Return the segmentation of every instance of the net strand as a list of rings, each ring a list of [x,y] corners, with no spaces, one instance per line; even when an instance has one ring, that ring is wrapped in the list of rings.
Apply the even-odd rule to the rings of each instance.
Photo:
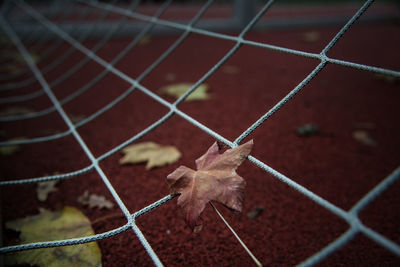
[[[343,35],[357,20],[362,14],[366,11],[373,1],[371,0],[367,0],[364,4],[350,19],[341,29],[328,44],[320,53],[321,57],[321,63],[302,81],[291,91],[272,108],[266,113],[262,116],[244,132],[233,142],[236,144],[238,144],[249,135],[257,128],[262,124],[278,110],[284,105],[300,91],[306,85],[325,67],[327,62],[326,58],[326,54],[337,42]]]
[[[119,199],[117,194],[100,168],[98,167],[97,162],[89,150],[86,146],[84,142],[76,131],[73,125],[64,112],[61,106],[55,97],[50,90],[49,86],[46,83],[43,78],[40,74],[39,70],[30,64],[30,66],[34,72],[38,79],[53,102],[57,109],[57,110],[63,118],[69,127],[72,133],[84,150],[94,165],[97,171],[109,189],[122,210],[126,214],[124,210],[125,207],[121,200]],[[157,256],[152,249],[135,223],[131,221],[131,225],[135,233],[150,256],[154,262],[157,266],[162,265]],[[194,18],[192,22],[194,24],[201,16],[205,12],[212,1],[208,1]],[[17,47],[22,53],[26,52],[24,57],[29,54],[24,49],[24,47]],[[13,40],[17,46],[23,44],[16,42],[19,40]],[[78,50],[82,47],[85,48],[85,47],[79,45]],[[109,64],[106,69],[110,69],[110,65]],[[94,52],[91,51],[92,55],[95,55]],[[100,58],[96,56],[98,61]],[[10,37],[16,37],[15,35]],[[243,242],[239,243],[243,245]],[[180,42],[177,43],[179,46]],[[99,62],[103,63],[102,61]]]
[[[87,243],[100,240],[114,236],[126,231],[131,227],[128,223],[124,225],[103,233],[77,238],[68,239],[43,242],[38,242],[13,246],[9,246],[0,248],[0,254],[20,251],[32,249],[44,248],[71,245]],[[168,195],[157,201],[138,211],[131,215],[132,219],[135,219],[153,210],[171,200],[177,196]]]
[[[111,71],[107,68],[102,71],[102,72],[80,88],[73,93],[61,100],[60,103],[63,105],[70,102],[76,98],[81,95],[103,79]],[[111,67],[116,64],[137,45],[140,41],[154,26],[154,24],[150,23],[133,39],[133,41],[126,46],[110,63]],[[4,117],[0,117],[0,121],[10,121],[21,120],[43,116],[55,111],[54,105],[48,108],[41,111],[26,114],[16,115]],[[155,14],[155,17],[162,15],[169,5],[171,0],[165,2]],[[85,119],[75,126],[79,127],[83,125],[97,117],[99,115],[92,114],[90,120],[89,118]],[[123,94],[127,95],[131,93],[135,88],[130,88],[127,92],[123,93],[119,98],[123,98]],[[96,113],[101,114],[109,108],[103,108]],[[122,100],[115,99],[115,104]],[[114,104],[110,103],[108,106],[112,107]]]
[[[65,41],[61,39],[57,39],[57,40],[51,47],[47,48],[44,52],[40,54],[39,60],[41,61],[49,57],[51,57],[64,42]],[[45,46],[48,36],[52,34],[51,32],[47,31],[47,36],[41,36],[37,39],[39,44],[33,45],[32,44],[35,40],[27,44],[30,48],[30,50],[34,51],[38,51],[41,47]],[[88,9],[86,9],[85,12],[80,12],[80,16],[76,19],[78,23],[83,21],[89,14]],[[14,85],[15,81],[13,84],[5,85],[0,89],[3,90],[20,89],[21,86]],[[42,73],[45,74],[47,73],[47,68],[51,65],[58,65],[57,62],[60,61],[58,57],[56,59],[47,65],[42,69]],[[61,12],[60,20],[67,19],[68,12]],[[25,39],[29,40],[32,39],[30,36],[38,35],[33,32],[28,32],[28,37],[27,35]],[[25,68],[22,74],[26,74],[30,72],[29,68]],[[62,7],[62,5],[58,5],[57,8],[60,11],[66,7]],[[11,73],[8,78],[12,78],[21,74],[14,75]],[[30,83],[35,81],[34,77],[30,77]],[[7,14],[7,18],[13,15]],[[61,58],[64,57],[64,54],[59,57]],[[65,53],[69,54],[69,50]],[[7,76],[3,77],[7,79]],[[25,84],[28,85],[30,84]]]
[[[66,71],[49,83],[49,87],[53,88],[60,84],[75,74],[90,62],[91,58],[86,56]],[[103,37],[91,50],[95,53],[101,49],[121,27],[127,19],[126,15],[110,30],[106,33]],[[0,99],[0,103],[13,102],[20,102],[24,101],[31,100],[44,94],[44,90],[38,90],[38,91],[24,95],[22,95]],[[67,52],[62,54],[59,58],[63,58],[62,59],[61,63],[65,61],[71,54],[77,50],[75,47],[71,47]],[[95,30],[97,25],[95,22],[90,29],[90,30],[86,32],[84,36],[78,40],[80,42],[90,36],[90,32]],[[128,8],[134,8],[138,5],[138,0],[132,2]],[[110,14],[107,10],[100,19],[102,21]],[[82,94],[84,92],[82,89],[78,95]],[[43,76],[45,74],[42,69]],[[23,86],[28,86],[24,84]]]
[[[316,195],[312,192],[301,186],[285,176],[274,170],[268,166],[252,157],[249,157],[250,161],[257,164],[260,167],[269,172],[282,181],[286,182],[289,185],[302,193],[331,211],[344,219],[348,219],[345,212],[323,199]],[[215,137],[220,140],[224,140],[224,138],[220,138],[216,133],[211,130],[193,119],[189,119],[189,122],[191,122],[196,126],[200,127],[201,129]],[[133,80],[137,85],[139,89],[140,89],[157,100],[161,103],[172,108],[170,104],[162,100],[147,89],[143,87],[134,80]],[[188,119],[188,116],[185,115],[177,109],[173,110],[173,111],[184,118]],[[92,55],[94,60],[101,64],[105,63],[97,56]],[[71,42],[75,45],[80,49],[77,43]],[[121,78],[123,78],[127,75],[123,74]],[[229,141],[228,145],[233,145]],[[117,74],[120,71],[116,71]]]
[[[76,51],[77,51],[75,47],[70,46],[68,50],[64,52],[55,59],[41,69],[43,75],[47,74],[61,64]],[[9,83],[1,85],[1,90],[13,90],[17,89],[24,88],[36,82],[35,76],[25,80],[17,82]],[[37,97],[44,94],[42,89],[35,92],[20,96],[11,97],[5,98],[0,99],[1,103],[12,102],[20,102],[29,100]],[[97,20],[93,22],[93,23],[86,33],[79,36],[78,40],[81,42],[87,40],[91,33],[95,31],[98,26],[97,25],[106,19],[109,13],[106,9]],[[77,63],[75,67],[75,72],[71,69],[58,77],[55,81],[50,83],[51,88],[52,87],[70,77],[80,69],[78,65],[84,63]],[[91,14],[87,12],[91,9],[87,9],[86,13],[80,14],[84,16],[83,19]],[[66,41],[60,38],[60,46]],[[54,49],[50,47],[47,51],[47,53]],[[85,61],[84,57],[81,61]],[[52,46],[58,46],[57,44]],[[116,0],[111,1],[116,2]],[[26,70],[29,71],[29,69]]]
[[[310,257],[296,266],[301,267],[315,266],[330,255],[335,252],[348,243],[356,236],[359,231],[355,228],[351,228],[348,230],[338,238],[322,249],[317,253]]]
[[[308,58],[313,58],[319,60],[325,59],[327,62],[350,67],[369,71],[382,74],[390,75],[396,77],[400,77],[400,71],[396,71],[378,67],[373,67],[359,63],[349,62],[344,60],[328,58],[328,56],[315,53],[306,52],[302,51],[269,44],[243,39],[242,41],[239,37],[211,31],[199,28],[191,27],[190,32],[224,40],[229,40],[235,42],[240,42],[244,44],[286,53]],[[115,6],[109,6],[105,7],[105,5],[99,2],[86,2],[83,0],[74,0],[76,1],[97,7],[102,9],[106,9],[118,14],[130,16],[132,18],[144,21],[150,21],[158,25],[168,27],[179,30],[186,30],[188,25],[157,18],[157,19],[147,15],[135,12],[131,12]],[[365,8],[363,12],[367,9]]]
[[[22,55],[31,69],[33,73],[56,108],[58,112],[71,131],[75,139],[80,145],[87,156],[91,161],[99,175],[121,210],[127,218],[129,226],[131,227],[153,261],[156,266],[162,266],[162,264],[158,257],[139,229],[138,229],[127,208],[120,198],[118,194],[113,187],[111,183],[106,176],[91,152],[77,131],[58,101],[40,72],[40,71],[35,64],[29,53],[21,42],[16,34],[4,19],[2,15],[0,15],[0,22],[4,30],[11,39]]]

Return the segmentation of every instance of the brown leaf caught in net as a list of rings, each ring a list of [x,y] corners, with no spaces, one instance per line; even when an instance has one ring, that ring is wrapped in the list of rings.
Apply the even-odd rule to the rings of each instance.
[[[233,149],[229,149],[220,155],[218,146],[215,142],[205,154],[196,160],[197,172],[185,166],[181,166],[167,176],[167,180],[171,194],[180,194],[178,200],[178,204],[182,209],[187,223],[194,232],[201,231],[200,215],[208,202],[214,200],[237,212],[241,212],[244,196],[244,192],[246,184],[245,180],[235,172],[238,167],[250,153],[253,145],[253,140]]]

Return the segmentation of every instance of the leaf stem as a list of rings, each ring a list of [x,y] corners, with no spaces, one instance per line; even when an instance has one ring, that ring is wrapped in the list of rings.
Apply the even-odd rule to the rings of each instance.
[[[248,248],[236,233],[233,229],[224,218],[211,201],[209,202],[219,216],[228,228],[233,234],[245,250],[250,256],[256,264],[257,266],[262,267],[262,265],[260,262]]]

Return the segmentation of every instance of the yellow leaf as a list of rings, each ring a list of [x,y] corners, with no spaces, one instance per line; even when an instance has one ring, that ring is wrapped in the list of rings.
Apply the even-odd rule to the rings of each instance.
[[[20,146],[18,145],[11,145],[9,146],[1,146],[0,149],[0,156],[9,156],[15,153],[20,150]],[[26,140],[26,138],[22,137],[18,137],[20,138],[13,138],[6,141],[19,141]]]
[[[20,231],[20,244],[45,241],[66,239],[87,236],[95,234],[88,218],[75,208],[66,206],[63,209],[53,212],[46,210],[41,210],[40,214],[12,221],[6,223],[6,227],[16,231]],[[5,255],[5,262],[7,265],[14,264],[26,264],[42,266],[59,266],[63,267],[80,266],[101,266],[101,252],[96,242],[82,244],[69,246],[28,250]]]
[[[147,162],[146,169],[150,169],[154,167],[158,167],[173,163],[177,161],[181,156],[181,154],[178,149],[173,146],[162,146],[152,142],[145,142],[132,145],[127,147],[122,150],[124,157],[120,159],[120,164],[124,164],[131,163],[133,164]]]
[[[176,83],[178,84],[174,84],[167,86],[163,87],[160,89],[161,93],[178,98],[181,96],[193,86],[193,84],[189,83]],[[185,100],[185,101],[202,100],[210,99],[209,98],[208,92],[209,88],[210,87],[206,84],[200,84]]]
[[[23,64],[27,64],[25,58],[21,55],[23,54],[17,53],[16,53],[14,58],[17,63]],[[37,63],[38,62],[40,58],[39,55],[35,54],[36,53],[31,53],[30,55],[34,63]]]

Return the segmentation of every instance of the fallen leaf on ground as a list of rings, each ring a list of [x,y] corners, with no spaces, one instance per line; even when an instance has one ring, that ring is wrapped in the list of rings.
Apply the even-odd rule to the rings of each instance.
[[[300,125],[302,126],[298,127],[296,131],[299,136],[304,137],[310,136],[313,135],[317,135],[319,132],[318,126],[317,125],[312,123],[307,123],[309,124]]]
[[[20,232],[20,242],[18,244],[66,239],[94,235],[89,219],[76,208],[67,206],[62,209],[53,212],[46,210],[41,210],[40,214],[12,221],[6,223],[6,228]],[[26,264],[42,266],[63,266],[67,267],[74,266],[101,266],[101,252],[96,242],[92,242],[78,245],[28,250],[5,255],[5,265],[20,264]]]
[[[78,123],[86,118],[84,115],[69,115],[69,118],[73,124],[77,124]]]
[[[8,146],[0,146],[0,156],[8,156],[12,155],[17,152],[21,149],[19,145],[12,145]],[[19,141],[26,140],[26,138],[22,137],[18,137],[20,138],[13,138],[6,141],[10,142],[15,141]]]
[[[22,72],[23,69],[27,67],[27,63],[21,53],[17,52],[11,51],[8,49],[1,53],[1,57],[2,57],[7,60],[8,60],[8,63],[2,64],[0,67],[0,71],[4,71],[9,73],[16,74],[19,72]],[[36,53],[31,53],[30,55],[34,63],[38,62],[40,58]]]
[[[382,81],[386,83],[393,84],[394,84],[400,81],[400,77],[397,77],[389,75],[377,73],[376,72],[375,76],[377,79]]]
[[[219,148],[216,142],[211,146],[205,154],[196,160],[197,172],[185,166],[181,166],[167,176],[167,180],[171,194],[180,194],[177,203],[181,208],[184,214],[186,222],[194,233],[201,231],[202,226],[200,221],[200,216],[207,203],[211,201],[216,201],[237,212],[241,212],[244,198],[244,193],[246,184],[245,180],[236,173],[238,166],[244,161],[251,151],[253,144],[253,140],[233,149],[229,149],[222,154],[219,154]]]
[[[27,66],[27,63],[25,59],[21,53],[17,52],[14,57],[14,60],[18,63],[22,64],[26,64]],[[35,53],[30,53],[30,56],[35,64],[36,63],[39,61],[40,57]]]
[[[223,72],[227,74],[233,74],[231,75],[238,74],[240,71],[239,67],[232,65],[225,65],[221,67],[222,72]]]
[[[173,97],[178,98],[181,96],[191,88],[194,84],[188,83],[176,83],[178,84],[174,84],[163,87],[160,90],[161,93],[166,95],[173,96]],[[206,84],[201,84],[184,100],[186,101],[201,100],[205,100],[211,98],[208,94],[209,86]]]
[[[93,194],[88,194],[90,193],[86,190],[83,195],[79,196],[77,200],[80,203],[86,206],[89,206],[89,208],[96,208],[100,209],[104,208],[109,209],[113,208],[113,203],[105,198],[105,197],[101,195],[101,196]]]
[[[53,192],[57,191],[56,184],[59,183],[59,180],[52,180],[50,181],[38,182],[36,190],[37,196],[40,201],[46,201],[50,193]]]
[[[16,106],[17,107],[11,107],[4,109],[3,108],[0,112],[0,116],[2,117],[6,116],[19,115],[26,114],[35,113],[35,111],[29,108],[24,107],[20,107]]]
[[[319,32],[315,31],[309,31],[302,34],[302,40],[306,42],[315,42],[319,40],[320,39],[320,35]]]
[[[132,145],[127,147],[121,150],[125,157],[120,159],[120,164],[127,164],[129,163],[133,164],[147,162],[146,169],[148,170],[152,168],[162,166],[176,162],[181,156],[181,154],[179,150],[173,146],[164,146],[157,144],[153,142],[145,142]]]
[[[377,144],[377,143],[369,134],[369,133],[363,130],[357,130],[353,132],[353,138],[359,142],[365,145],[372,146],[376,146]]]
[[[13,63],[7,63],[9,64],[4,64],[1,66],[0,67],[0,72],[4,72],[12,74],[17,74],[23,71],[24,67],[22,65],[18,65]]]
[[[12,44],[12,40],[11,42],[10,38],[6,37],[7,36],[0,35],[0,45],[5,46],[11,46]]]
[[[175,80],[176,79],[176,75],[173,73],[167,73],[165,76],[165,80],[171,82]]]
[[[140,45],[146,45],[150,43],[151,41],[151,36],[149,35],[145,35],[140,39],[139,44]]]
[[[257,207],[255,208],[251,211],[247,213],[247,217],[250,219],[255,219],[259,216],[261,215],[261,214],[264,210],[264,208],[262,207]]]

